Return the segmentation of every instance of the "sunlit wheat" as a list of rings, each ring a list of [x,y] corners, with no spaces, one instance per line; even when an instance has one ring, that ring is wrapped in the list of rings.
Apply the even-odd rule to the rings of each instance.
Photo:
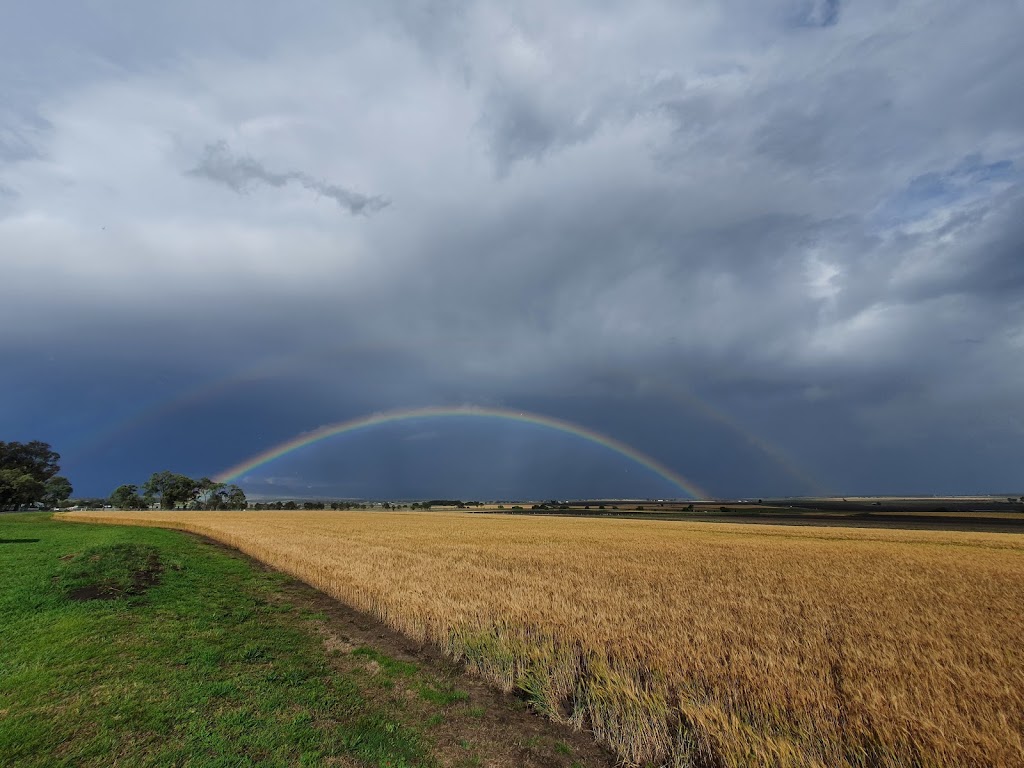
[[[502,687],[526,690],[546,715],[591,729],[631,764],[803,766],[1024,765],[1024,539],[1011,535],[501,516],[448,513],[311,512],[107,512],[63,514],[63,519],[177,527],[225,542],[391,624],[414,638],[434,642]]]

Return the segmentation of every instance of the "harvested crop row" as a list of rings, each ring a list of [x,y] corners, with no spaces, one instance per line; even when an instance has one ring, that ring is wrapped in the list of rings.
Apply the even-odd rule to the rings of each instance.
[[[1024,540],[1011,535],[753,526],[620,520],[562,519],[438,513],[232,512],[101,512],[62,514],[62,519],[178,527],[225,542],[391,624],[414,638],[433,641],[505,688],[525,689],[550,716],[591,728],[630,764],[809,766],[864,765],[1024,765]]]

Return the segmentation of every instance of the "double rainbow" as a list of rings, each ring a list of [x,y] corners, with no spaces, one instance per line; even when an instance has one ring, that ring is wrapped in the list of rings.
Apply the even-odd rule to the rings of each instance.
[[[461,406],[457,407],[432,407],[393,410],[323,426],[315,430],[298,435],[223,471],[215,477],[215,481],[227,483],[236,481],[260,467],[302,448],[332,437],[382,425],[416,419],[462,417],[483,417],[539,426],[575,436],[604,447],[642,466],[677,487],[686,495],[693,498],[709,498],[708,494],[692,482],[655,459],[614,438],[568,421],[534,413],[495,407]]]

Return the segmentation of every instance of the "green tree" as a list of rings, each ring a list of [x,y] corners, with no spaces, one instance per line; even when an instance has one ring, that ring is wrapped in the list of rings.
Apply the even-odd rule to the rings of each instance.
[[[243,490],[237,485],[232,484],[227,486],[220,492],[225,494],[225,502],[228,509],[245,509],[247,506],[247,499]]]
[[[62,476],[54,476],[44,483],[44,501],[48,506],[55,507],[70,497],[73,491],[72,483]]]
[[[177,504],[187,505],[196,503],[203,491],[201,483],[187,476],[166,471],[153,474],[143,486],[146,503],[158,501],[162,509],[173,509]]]
[[[21,468],[41,482],[45,483],[49,479],[58,474],[60,455],[52,449],[50,445],[41,441],[31,441],[27,443],[0,441],[0,468]]]
[[[200,506],[205,509],[212,510],[222,508],[225,501],[225,495],[223,491],[225,484],[213,481],[205,476],[196,482],[196,488],[197,492],[196,499]]]
[[[116,489],[109,498],[109,502],[113,507],[121,509],[141,509],[146,506],[143,500],[138,493],[138,487],[133,484],[123,484]]]
[[[0,468],[0,509],[16,509],[22,505],[30,504],[42,498],[45,492],[45,485],[36,479],[32,475],[17,468]]]
[[[71,485],[66,479],[58,476],[60,455],[43,441],[31,441],[27,443],[0,441],[0,509],[16,508],[20,506],[40,502],[48,503],[51,497],[59,501],[71,495]]]

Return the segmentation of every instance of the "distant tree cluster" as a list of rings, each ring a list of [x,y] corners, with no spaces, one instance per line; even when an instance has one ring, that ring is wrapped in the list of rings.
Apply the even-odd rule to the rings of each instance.
[[[434,507],[454,507],[460,509],[483,506],[483,502],[475,501],[466,501],[450,499],[435,499],[421,502],[415,502],[411,504],[411,509],[424,509],[428,510]]]
[[[295,501],[277,501],[275,502],[258,502],[253,505],[254,510],[290,510],[299,509]]]
[[[146,504],[138,492],[138,486],[131,484],[123,484],[116,489],[109,498],[108,503],[113,507],[121,509],[132,510],[147,508]]]
[[[270,502],[258,502],[253,504],[252,508],[256,510],[323,510],[327,509],[336,510],[367,510],[378,506],[384,509],[397,509],[404,508],[403,505],[386,502],[380,503],[373,503],[349,501],[337,501],[333,502],[311,501],[298,502],[293,500],[279,500]]]
[[[364,510],[380,508],[386,510],[410,509],[419,510],[429,510],[435,507],[455,507],[461,509],[483,507],[483,502],[440,499],[431,500],[406,504],[394,502],[335,501],[334,502],[282,500],[253,503],[252,508],[256,510],[322,510],[329,509],[337,511],[344,510]]]
[[[109,505],[109,499],[97,497],[75,497],[61,502],[56,506],[60,509],[72,508],[93,509],[100,508]]]
[[[364,503],[346,501],[340,502],[332,502],[330,505],[330,509],[335,510],[345,510],[366,509],[367,505]]]
[[[31,506],[54,507],[69,498],[73,491],[71,483],[64,477],[59,475],[60,468],[59,464],[60,456],[49,444],[41,441],[31,441],[27,443],[0,441],[0,510],[8,510]]]
[[[247,507],[247,500],[244,492],[236,485],[216,482],[208,478],[193,479],[185,475],[166,471],[153,474],[141,488],[133,484],[122,484],[109,497],[109,505],[123,509],[144,509],[159,505],[163,509],[173,509],[178,508],[212,510],[243,509]]]

